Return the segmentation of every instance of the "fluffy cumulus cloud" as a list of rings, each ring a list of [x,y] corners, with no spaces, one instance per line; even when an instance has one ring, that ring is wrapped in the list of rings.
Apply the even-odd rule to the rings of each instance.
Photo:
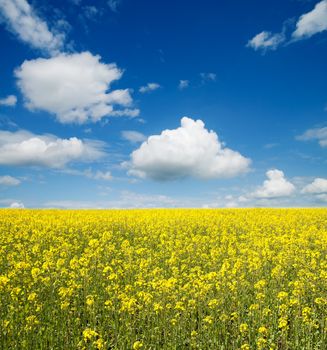
[[[238,152],[225,147],[220,141],[217,134],[213,131],[208,131],[201,120],[193,120],[187,117],[183,117],[179,128],[171,130],[165,130],[159,135],[150,136],[140,147],[131,154],[130,162],[124,164],[129,167],[129,174],[144,178],[149,178],[160,181],[171,180],[187,177],[192,177],[204,179],[215,178],[227,178],[239,175],[248,171],[249,167],[251,161],[243,156]]]
[[[313,194],[322,194],[327,193],[327,179],[321,178],[315,178],[313,182],[309,184],[302,189],[302,193]]]
[[[275,50],[285,41],[285,37],[283,33],[276,33],[274,34],[270,32],[264,31],[256,35],[250,40],[248,42],[247,47],[251,47],[252,48],[256,51],[260,50],[264,51],[271,50]]]
[[[103,149],[104,145],[98,141],[84,141],[74,137],[67,139],[63,139],[50,135],[36,135],[24,130],[14,132],[6,131],[0,131],[0,165],[17,166],[43,166],[53,168],[62,168],[67,164],[74,161],[85,162],[96,160],[104,155]]]
[[[65,35],[61,33],[55,33],[49,29],[47,23],[38,16],[30,5],[26,0],[0,0],[0,16],[5,23],[10,31],[17,35],[19,39],[33,47],[52,54],[57,54],[63,46]]]
[[[263,185],[259,187],[256,191],[251,194],[250,197],[259,198],[273,198],[289,196],[295,191],[295,186],[285,178],[283,171],[277,169],[273,169],[266,172],[266,175],[268,179],[264,181]]]
[[[131,130],[124,130],[126,131],[122,131],[122,138],[130,142],[135,143],[142,142],[146,140],[146,136],[143,134],[139,132]]]
[[[295,39],[299,39],[308,38],[312,36],[317,33],[327,30],[327,0],[323,0],[315,5],[314,9],[307,13],[302,15],[299,19],[296,25],[296,29],[291,36]]]
[[[4,98],[0,99],[0,105],[12,107],[16,105],[17,101],[17,97],[13,95],[10,95]]]
[[[139,90],[140,93],[146,93],[159,89],[161,87],[160,84],[156,83],[148,83],[147,85],[143,86],[140,87]]]
[[[317,140],[319,143],[321,147],[327,147],[327,127],[324,127],[320,128],[315,128],[306,130],[303,134],[296,137],[297,140],[304,141]]]
[[[9,175],[3,175],[5,176],[0,176],[0,186],[16,186],[20,184],[21,182],[20,180],[16,178]]]
[[[106,64],[100,62],[100,56],[93,55],[89,52],[72,54],[63,54],[47,59],[41,58],[24,62],[15,72],[18,81],[18,85],[25,99],[27,107],[31,110],[42,110],[54,114],[61,123],[77,123],[82,124],[89,121],[95,122],[106,116],[119,116],[121,115],[134,116],[138,115],[138,110],[126,108],[132,106],[132,99],[129,89],[121,89],[108,91],[112,83],[120,79],[123,73],[115,64]],[[123,109],[113,109],[117,106],[121,106]]]

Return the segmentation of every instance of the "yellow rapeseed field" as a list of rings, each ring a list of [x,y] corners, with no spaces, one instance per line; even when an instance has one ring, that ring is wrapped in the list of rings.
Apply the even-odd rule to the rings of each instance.
[[[175,210],[5,210],[0,210],[0,349],[143,349],[243,349],[327,349],[327,209],[275,209],[203,210],[199,209]]]

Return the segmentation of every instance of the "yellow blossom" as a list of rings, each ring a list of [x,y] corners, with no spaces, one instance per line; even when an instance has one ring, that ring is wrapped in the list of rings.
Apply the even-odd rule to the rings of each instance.
[[[133,350],[138,350],[142,348],[143,346],[143,342],[141,341],[135,341],[133,345]]]

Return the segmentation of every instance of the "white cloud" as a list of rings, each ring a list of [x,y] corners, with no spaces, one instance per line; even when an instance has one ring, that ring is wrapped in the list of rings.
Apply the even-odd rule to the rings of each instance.
[[[313,10],[307,13],[302,15],[299,19],[296,25],[296,30],[292,34],[293,39],[301,39],[308,38],[312,36],[317,33],[327,30],[327,0],[323,0],[316,4]]]
[[[10,208],[18,209],[22,209],[25,208],[24,204],[21,202],[14,202],[10,204]]]
[[[126,131],[122,131],[122,138],[133,143],[136,143],[145,141],[147,139],[145,135],[139,132],[130,130],[124,130]]]
[[[90,168],[83,170],[69,169],[64,168],[59,170],[60,173],[69,174],[67,175],[81,176],[86,177],[90,179],[97,180],[112,181],[113,177],[110,171],[103,171],[97,170],[99,171],[94,171]]]
[[[323,0],[315,5],[314,9],[309,12],[302,15],[298,20],[296,24],[296,28],[293,32],[291,38],[288,42],[289,43],[311,37],[312,36],[317,33],[327,30],[327,0]],[[286,41],[286,37],[285,33],[292,20],[287,20],[284,24],[282,32],[274,34],[268,31],[263,31],[255,36],[250,40],[248,41],[247,46],[252,48],[257,51],[258,50],[266,51],[269,50],[276,50],[280,45]]]
[[[99,171],[97,171],[93,176],[94,179],[98,180],[102,180],[109,181],[113,179],[113,176],[112,176],[110,171],[105,172]]]
[[[315,178],[313,182],[304,187],[301,192],[304,193],[316,194],[320,194],[327,193],[327,179],[321,178]]]
[[[123,73],[115,64],[105,64],[100,62],[100,56],[95,56],[88,52],[73,54],[61,54],[55,57],[47,59],[41,58],[24,62],[15,72],[18,81],[18,85],[22,92],[25,98],[27,107],[31,110],[42,110],[56,115],[57,119],[63,123],[77,123],[82,124],[90,121],[95,122],[106,116],[128,115],[140,113],[139,111],[130,109],[114,110],[114,105],[118,105],[126,107],[132,105],[132,98],[129,89],[107,91],[113,82],[120,79]]]
[[[317,140],[319,143],[321,147],[327,147],[327,127],[324,127],[320,128],[315,128],[306,130],[303,134],[296,137],[296,139],[302,141]]]
[[[160,84],[156,83],[148,83],[148,84],[139,88],[139,92],[141,93],[145,93],[153,91],[159,89],[161,87]]]
[[[17,97],[13,95],[10,95],[5,98],[1,99],[0,100],[0,105],[7,106],[15,106],[17,102]]]
[[[25,166],[44,166],[52,168],[62,168],[67,164],[74,161],[85,162],[95,160],[104,155],[103,146],[102,142],[88,140],[84,141],[74,137],[67,139],[62,139],[52,135],[36,135],[24,130],[14,132],[6,131],[0,131],[0,165]]]
[[[244,187],[241,189],[242,193],[217,197],[214,202],[207,204],[208,207],[219,207],[223,206],[228,207],[316,207],[321,205],[321,202],[327,201],[327,179],[319,178],[314,179],[310,184],[304,186],[304,184],[308,179],[305,177],[293,177],[291,182],[286,179],[283,172],[277,169],[273,169],[266,172],[268,179],[254,191],[247,191]],[[303,190],[297,190],[301,188]]]
[[[3,186],[16,186],[20,184],[21,182],[20,180],[16,178],[9,175],[4,175],[6,176],[0,176],[0,185]]]
[[[282,33],[278,33],[274,34],[270,32],[264,31],[256,35],[250,40],[248,41],[247,46],[253,48],[255,51],[260,50],[264,51],[271,50],[276,50],[278,46],[280,46],[285,40],[285,35]]]
[[[130,162],[123,164],[129,168],[129,174],[138,176],[143,178],[147,177],[156,180],[172,180],[189,176],[197,178],[207,179],[212,178],[227,178],[236,176],[249,171],[250,159],[243,157],[241,154],[226,147],[219,141],[218,136],[214,131],[208,131],[205,127],[204,123],[200,120],[196,121],[184,116],[181,120],[181,127],[171,130],[165,130],[159,135],[150,136],[140,147],[132,153]]]
[[[125,116],[127,117],[134,118],[140,115],[140,111],[139,109],[135,109],[125,108],[127,109],[117,110],[116,110],[110,113],[110,116],[115,117]]]
[[[322,193],[324,194],[320,194],[316,195],[316,198],[320,201],[327,202],[327,193]]]
[[[59,53],[63,45],[66,36],[62,33],[55,33],[50,31],[46,22],[40,18],[26,0],[0,0],[0,14],[10,31],[17,35],[19,39],[33,47],[47,52],[51,54],[55,54]]]
[[[266,172],[266,175],[268,179],[264,181],[263,185],[259,187],[256,191],[251,194],[250,197],[259,198],[273,198],[289,196],[295,191],[295,186],[285,178],[283,171],[277,169],[273,169]]]
[[[200,73],[200,74],[202,81],[202,82],[211,81],[216,81],[216,74],[211,72],[207,73]]]
[[[186,89],[189,85],[189,80],[180,80],[179,83],[178,88],[181,90]]]

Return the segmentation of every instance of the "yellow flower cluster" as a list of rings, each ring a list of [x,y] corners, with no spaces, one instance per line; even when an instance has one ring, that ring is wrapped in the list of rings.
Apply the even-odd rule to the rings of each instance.
[[[324,349],[327,343],[327,209],[239,209],[217,210],[209,209],[147,210],[81,210],[77,211],[43,210],[0,210],[0,349],[131,349],[244,349]]]

